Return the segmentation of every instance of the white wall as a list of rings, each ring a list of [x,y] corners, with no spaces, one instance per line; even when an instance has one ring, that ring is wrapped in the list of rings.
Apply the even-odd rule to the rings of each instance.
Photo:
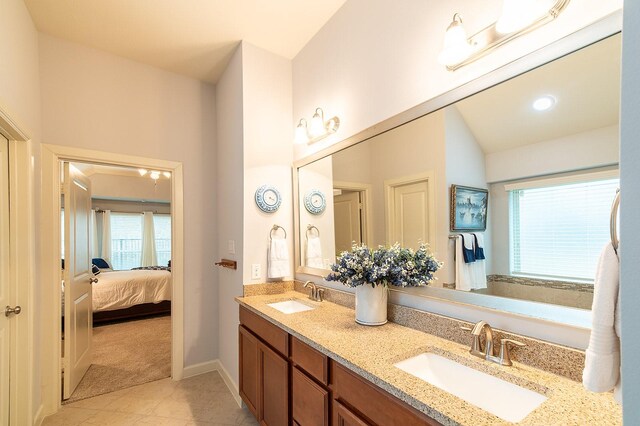
[[[254,46],[243,41],[242,45],[243,59],[244,187],[244,258],[243,279],[244,283],[267,281],[267,251],[271,229],[276,224],[285,228],[290,256],[290,274],[284,278],[289,279],[293,277],[293,243],[294,239],[292,189],[292,150],[293,130],[290,125],[291,119],[291,61]],[[255,189],[265,184],[274,185],[282,195],[282,203],[279,209],[273,213],[262,212],[255,203]],[[251,280],[251,264],[261,264],[261,275],[259,280]],[[277,235],[283,235],[281,229]]]
[[[636,1],[626,0],[624,6],[622,69],[621,132],[621,153],[620,157],[621,179],[620,236],[621,281],[622,361],[623,393],[623,410],[624,424],[629,425],[640,424],[640,371],[637,361],[640,350],[640,311],[637,306],[637,302],[640,298],[640,287],[638,283],[640,251],[640,241],[638,237],[637,214],[640,209],[640,146],[637,141],[640,129],[640,58],[637,54],[640,50],[640,2]]]
[[[184,239],[185,255],[184,300],[185,304],[184,341],[185,367],[217,358],[217,279],[212,270],[216,252],[215,239],[215,153],[215,88],[211,85],[102,52],[41,34],[40,39],[40,66],[42,105],[43,141],[50,144],[71,146],[182,162],[184,169]]]
[[[457,0],[444,2],[436,0],[348,0],[293,60],[293,121],[291,127],[302,117],[310,118],[315,108],[319,106],[330,116],[337,115],[341,118],[341,127],[337,133],[313,145],[296,147],[295,158],[301,158],[354,134],[398,113],[461,85],[567,35],[620,8],[622,0],[602,1],[594,0],[572,1],[558,19],[541,29],[525,35],[472,64],[454,72],[450,72],[437,62],[437,56],[442,47],[443,35],[455,11],[461,14],[468,33],[472,34],[498,18],[502,2],[498,0],[476,2]]]
[[[115,198],[142,201],[159,201],[170,202],[171,198],[171,183],[170,179],[162,177],[154,184],[154,180],[148,177],[130,176],[125,176],[102,174],[94,174],[89,176],[91,183],[92,198]]]
[[[233,298],[242,295],[243,275],[243,218],[244,204],[243,183],[244,179],[243,166],[243,86],[242,69],[243,65],[242,48],[240,45],[236,50],[216,87],[217,157],[217,227],[218,235],[217,240],[219,257],[238,261],[238,269],[234,270],[218,267],[217,275],[219,284],[218,299],[219,321],[218,326],[219,344],[219,360],[235,381],[237,376],[237,344],[238,307]],[[231,253],[228,246],[229,241],[234,241],[235,253]]]
[[[609,165],[618,163],[619,157],[619,131],[618,126],[609,126],[552,140],[544,141],[486,155],[487,182],[498,182],[525,178]]]
[[[299,182],[299,204],[298,209],[300,213],[300,228],[299,232],[301,245],[300,249],[301,263],[306,266],[306,245],[307,225],[313,225],[318,229],[309,231],[309,236],[319,233],[320,238],[323,262],[327,260],[332,263],[335,261],[335,246],[333,188],[333,156],[329,156],[315,162],[307,165],[299,170],[298,180]],[[306,209],[304,205],[304,198],[306,193],[312,189],[316,189],[320,191],[325,195],[326,201],[326,207],[324,212],[318,215],[311,214]]]
[[[277,224],[287,229],[290,254],[291,278],[293,274],[293,214],[291,172],[292,153],[291,144],[293,136],[291,126],[291,62],[247,43],[243,41],[232,58],[217,86],[218,116],[218,185],[219,191],[218,202],[219,256],[238,260],[238,271],[219,269],[219,313],[220,361],[233,381],[238,381],[238,306],[233,299],[243,294],[243,283],[251,283],[251,265],[255,263],[262,265],[260,283],[266,281],[266,263],[268,238],[272,225]],[[269,214],[260,211],[255,204],[254,198],[256,189],[263,184],[271,184],[279,189],[283,198],[282,204],[277,212]],[[228,240],[235,240],[235,255],[228,253]]]
[[[450,230],[450,189],[452,184],[481,188],[487,188],[487,183],[485,165],[485,155],[463,118],[455,106],[451,106],[444,109],[446,132],[446,187],[447,195],[440,207],[447,212],[447,223],[441,226],[445,230]],[[444,282],[449,283],[455,282],[455,262],[454,258],[455,246],[454,240],[446,240],[447,248],[445,262],[442,273]],[[487,219],[487,229],[484,233],[484,247],[486,258],[485,265],[487,274],[491,273],[492,265],[494,256],[492,252],[492,231],[491,222]]]
[[[39,164],[39,145],[41,141],[41,109],[38,48],[38,34],[23,0],[1,0],[0,5],[0,55],[2,66],[0,66],[0,106],[31,136],[34,155],[34,183],[40,180]],[[31,364],[26,367],[33,373],[32,415],[35,414],[41,403],[41,366],[39,357],[40,349],[41,319],[39,315],[41,303],[39,293],[36,289],[34,296],[34,305],[29,308],[35,312],[32,347],[35,354]],[[39,213],[39,198],[36,193],[34,204],[36,217]],[[36,264],[39,264],[39,246],[36,240]],[[38,284],[38,268],[34,268],[34,282]],[[34,235],[38,235],[38,223],[36,222]],[[20,303],[29,306],[28,301],[17,301]]]

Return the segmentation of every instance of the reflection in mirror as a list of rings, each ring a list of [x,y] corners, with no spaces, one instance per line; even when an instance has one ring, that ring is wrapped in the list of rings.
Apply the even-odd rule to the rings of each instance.
[[[591,308],[595,270],[600,251],[609,238],[609,210],[618,185],[618,134],[620,75],[620,38],[618,34],[391,130],[298,168],[300,265],[312,268],[322,276],[339,253],[350,248],[352,241],[373,246],[398,242],[403,246],[415,248],[420,240],[428,242],[437,258],[445,263],[433,286],[585,309]],[[451,186],[478,188],[487,191],[486,230],[451,230]],[[321,209],[305,208],[305,198],[315,191],[323,194],[327,205]],[[465,245],[477,260],[465,263],[460,234],[465,233]],[[458,201],[458,208],[477,209],[470,198]],[[484,260],[476,249],[483,248]]]

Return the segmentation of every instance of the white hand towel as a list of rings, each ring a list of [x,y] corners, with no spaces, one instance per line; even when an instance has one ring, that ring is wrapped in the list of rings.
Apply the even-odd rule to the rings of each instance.
[[[273,237],[270,242],[268,253],[268,278],[282,278],[290,275],[289,255],[287,241],[285,238]]]
[[[322,251],[321,242],[320,238],[316,236],[309,236],[307,240],[306,249],[306,266],[316,268],[322,269],[323,267]]]
[[[471,271],[468,265],[472,265],[464,262],[464,258],[462,249],[463,245],[462,237],[459,234],[455,239],[455,286],[456,290],[466,291],[470,291],[472,287],[471,285],[472,281]],[[468,238],[465,235],[465,246]]]
[[[486,268],[486,264],[485,259],[480,259],[476,257],[476,261],[468,265],[472,271],[472,289],[482,289],[487,288]],[[477,246],[484,249],[484,244],[483,235],[479,233],[471,235],[472,239],[474,242],[474,253],[477,254],[476,239],[477,239]],[[465,240],[466,242],[466,235]]]
[[[463,245],[461,236],[457,236],[455,240],[455,248],[456,252],[455,269],[456,290],[467,291],[474,289],[481,289],[487,287],[485,260],[477,260],[471,263],[465,263],[462,249]],[[474,249],[473,243],[474,239],[472,234],[464,234],[464,247],[471,250]]]
[[[611,243],[607,243],[602,252],[599,259],[594,286],[594,296],[592,310],[592,327],[588,349],[586,350],[585,367],[583,374],[583,384],[586,389],[595,392],[608,392],[619,383],[620,375],[620,346],[619,337],[616,331],[617,314],[619,303],[619,262]]]

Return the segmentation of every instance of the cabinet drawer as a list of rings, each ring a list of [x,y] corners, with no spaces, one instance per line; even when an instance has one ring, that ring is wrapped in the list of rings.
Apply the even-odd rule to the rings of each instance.
[[[345,368],[336,362],[332,362],[332,383],[333,397],[340,402],[345,402],[348,406],[352,407],[374,424],[389,426],[422,425],[436,426],[441,424],[417,410]]]
[[[329,422],[329,393],[317,384],[296,367],[292,368],[292,413],[294,423],[306,426],[328,426]]]
[[[283,356],[288,357],[289,354],[288,333],[254,313],[241,306],[239,313],[240,323],[250,330]]]
[[[323,384],[328,385],[328,357],[294,337],[291,337],[291,358],[294,363],[311,376]]]

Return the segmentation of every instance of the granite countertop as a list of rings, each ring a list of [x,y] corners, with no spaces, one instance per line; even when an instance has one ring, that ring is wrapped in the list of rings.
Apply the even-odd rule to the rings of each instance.
[[[354,310],[329,302],[312,302],[302,294],[294,291],[279,294],[254,296],[237,298],[238,303],[271,322],[424,413],[445,425],[502,425],[511,424],[397,368],[392,364],[424,352],[433,352],[453,359],[461,363],[546,395],[548,399],[518,424],[527,425],[622,425],[621,407],[615,402],[611,393],[597,394],[584,390],[582,384],[517,362],[511,367],[504,367],[475,357],[469,354],[466,346],[390,322],[382,326],[370,327],[354,323]],[[284,314],[266,304],[290,299],[297,299],[304,303],[316,306],[313,310],[291,314]]]

